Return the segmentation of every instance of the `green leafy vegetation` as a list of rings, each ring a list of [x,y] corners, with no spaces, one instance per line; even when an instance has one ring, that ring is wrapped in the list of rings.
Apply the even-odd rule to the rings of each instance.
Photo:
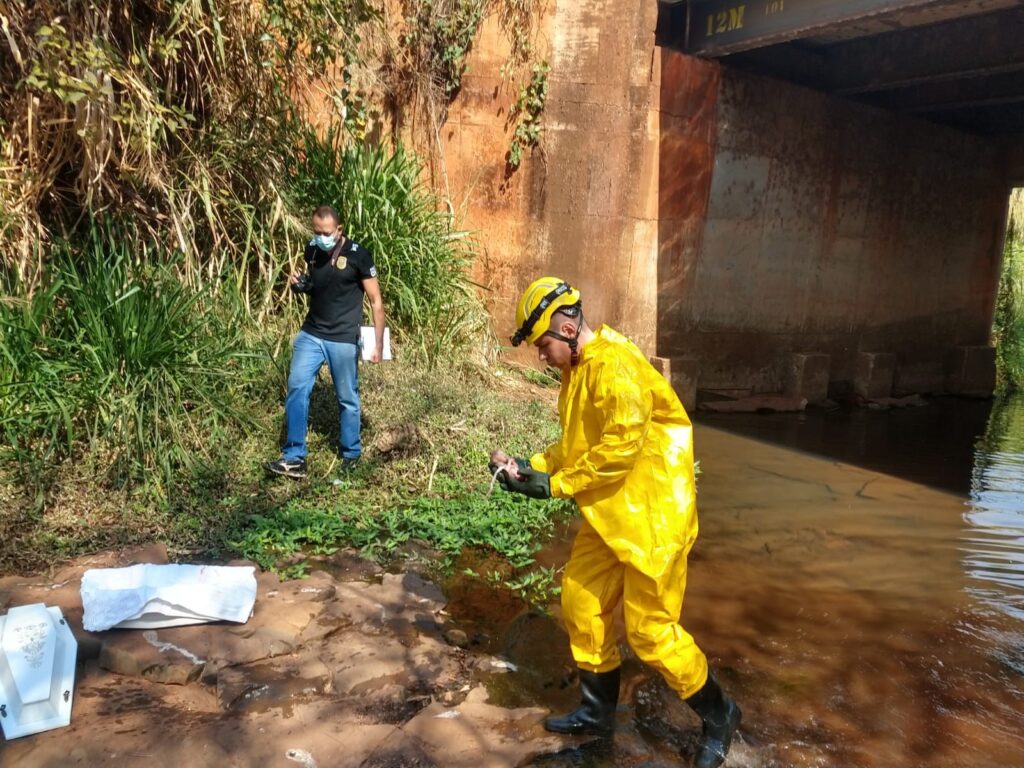
[[[46,467],[63,460],[88,458],[95,470],[115,485],[149,480],[157,489],[167,486],[177,467],[188,467],[210,451],[226,422],[248,424],[246,409],[241,407],[246,389],[254,381],[254,366],[266,366],[267,359],[246,346],[229,311],[212,303],[204,290],[184,284],[173,271],[174,255],[163,253],[161,244],[147,244],[130,225],[94,222],[78,238],[60,241],[50,250],[48,284],[33,294],[0,305],[0,432],[4,437],[0,459],[21,461],[27,473],[45,483]]]
[[[459,496],[419,496],[378,509],[367,508],[365,501],[356,502],[352,494],[344,494],[310,504],[308,500],[290,502],[267,515],[254,515],[237,540],[230,542],[232,548],[266,568],[273,568],[299,551],[316,555],[331,554],[342,546],[353,546],[381,561],[392,557],[409,541],[424,541],[447,558],[441,565],[450,565],[453,558],[468,547],[489,549],[505,558],[517,569],[529,566],[542,538],[551,532],[553,514],[560,505],[556,502],[532,505],[525,498],[503,493],[488,497],[477,488],[465,488]]]
[[[1017,189],[1011,198],[1010,209],[1010,220],[1005,241],[1001,274],[994,317],[994,327],[999,385],[1000,391],[1009,392],[1024,389],[1024,190]]]
[[[289,185],[300,208],[311,211],[320,201],[336,205],[350,235],[373,252],[379,271],[382,291],[387,298],[388,322],[429,361],[457,351],[471,342],[483,343],[486,318],[476,288],[469,282],[468,269],[475,254],[473,241],[468,232],[460,231],[435,195],[420,184],[421,165],[417,157],[398,147],[392,154],[378,147],[346,146],[339,131],[328,130],[324,138],[307,128],[295,161],[289,165]]]
[[[547,61],[536,63],[532,68],[532,75],[530,81],[520,92],[518,99],[510,111],[509,119],[515,126],[507,160],[508,167],[514,170],[520,166],[525,151],[539,144],[542,132],[541,117],[547,97],[547,77],[549,70]]]
[[[484,16],[487,3],[483,0],[409,0],[403,42],[409,53],[413,65],[409,74],[424,81],[426,96],[436,94],[446,103],[458,92],[466,65],[466,59]]]
[[[487,581],[494,586],[506,588],[519,595],[530,604],[545,609],[561,591],[560,587],[555,584],[556,571],[552,568],[539,567],[520,574],[511,576],[500,571],[491,571],[486,574]],[[465,575],[477,575],[472,570],[468,569]]]

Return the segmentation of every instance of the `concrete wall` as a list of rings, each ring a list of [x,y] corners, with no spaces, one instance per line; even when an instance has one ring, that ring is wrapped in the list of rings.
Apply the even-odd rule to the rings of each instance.
[[[998,150],[991,143],[951,130],[664,51],[662,85],[660,282],[657,351],[660,356],[698,358],[700,388],[781,391],[790,352],[831,355],[830,380],[841,383],[854,378],[858,352],[883,352],[897,355],[896,388],[907,391],[941,391],[946,357],[956,345],[985,345],[989,338],[1007,193]]]
[[[491,287],[496,331],[505,338],[514,330],[514,301],[532,279],[550,273],[564,278],[582,290],[588,320],[613,324],[653,354],[656,328],[658,227],[658,102],[660,91],[660,59],[653,54],[656,3],[625,4],[604,0],[582,3],[572,0],[550,1],[537,49],[550,61],[549,88],[540,147],[528,155],[518,170],[509,174],[504,163],[512,133],[506,117],[516,95],[499,73],[507,57],[507,46],[494,18],[487,19],[472,54],[462,88],[443,129],[444,164],[452,199],[465,210],[465,227],[477,231],[484,251],[474,277]]]

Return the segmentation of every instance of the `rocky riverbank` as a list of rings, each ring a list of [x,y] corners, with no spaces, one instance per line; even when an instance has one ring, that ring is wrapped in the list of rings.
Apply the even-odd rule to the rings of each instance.
[[[164,548],[153,547],[81,558],[46,576],[0,578],[0,614],[14,606],[35,603],[60,606],[77,637],[79,658],[71,726],[0,744],[0,765],[46,768],[61,766],[233,766],[347,768],[512,767],[566,747],[568,742],[543,731],[540,723],[546,711],[534,708],[507,708],[490,704],[479,675],[499,673],[508,666],[503,660],[464,650],[464,636],[448,622],[442,590],[416,573],[390,574],[349,553],[334,556],[329,573],[316,570],[309,579],[282,582],[272,573],[257,571],[258,592],[253,617],[244,625],[210,624],[155,630],[113,630],[94,634],[83,631],[80,580],[86,569],[168,561]]]

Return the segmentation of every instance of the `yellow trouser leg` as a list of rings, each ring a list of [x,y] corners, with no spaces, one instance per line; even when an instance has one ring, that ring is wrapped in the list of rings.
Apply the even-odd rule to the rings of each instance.
[[[602,674],[620,666],[620,657],[613,629],[613,611],[622,593],[624,567],[612,551],[585,520],[577,534],[563,577],[561,599],[564,619],[574,659],[581,669]]]
[[[707,659],[692,637],[679,623],[687,572],[687,552],[680,552],[675,561],[662,577],[657,580],[626,566],[624,578],[624,612],[628,641],[640,659],[657,669],[665,678],[669,685],[683,698],[688,698],[702,688],[708,677]]]

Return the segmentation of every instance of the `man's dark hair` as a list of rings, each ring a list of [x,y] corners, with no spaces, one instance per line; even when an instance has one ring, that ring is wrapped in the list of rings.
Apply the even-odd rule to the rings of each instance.
[[[323,204],[323,205],[318,206],[314,212],[314,218],[324,219],[325,218],[331,218],[336,225],[340,224],[340,218],[336,209],[330,205]]]

